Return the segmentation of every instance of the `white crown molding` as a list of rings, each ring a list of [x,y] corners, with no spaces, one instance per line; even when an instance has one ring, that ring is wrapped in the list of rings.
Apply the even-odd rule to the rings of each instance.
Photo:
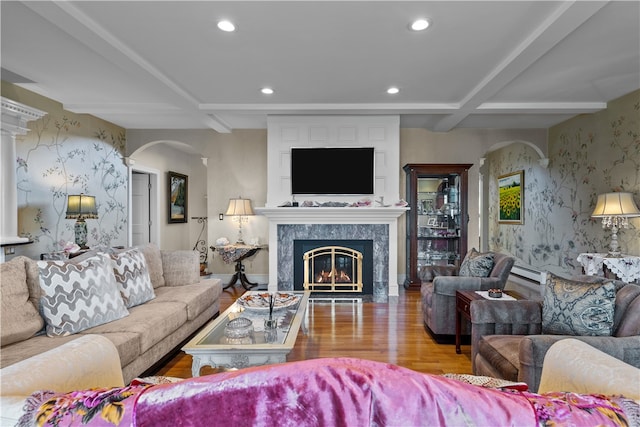
[[[17,102],[4,97],[0,97],[1,101],[1,108],[2,130],[10,132],[15,135],[25,135],[29,130],[26,124],[30,121],[36,120],[46,115],[47,113],[43,111]]]

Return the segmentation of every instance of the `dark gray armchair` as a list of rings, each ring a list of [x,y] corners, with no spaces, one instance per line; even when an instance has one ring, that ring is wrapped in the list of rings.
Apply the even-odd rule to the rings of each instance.
[[[432,282],[426,282],[421,285],[421,296],[423,317],[424,323],[434,335],[455,335],[456,295],[456,290],[486,290],[494,288],[504,289],[515,259],[505,254],[494,252],[494,262],[493,267],[488,277],[440,276],[434,277]],[[467,326],[463,325],[462,333],[467,335],[471,332]]]
[[[512,381],[519,381],[527,383],[531,391],[536,392],[539,387],[544,358],[550,347],[557,341],[568,338],[577,339],[633,366],[640,368],[640,285],[617,282],[617,289],[615,298],[613,332],[611,336],[577,336],[542,334],[542,301],[532,300],[502,301],[476,300],[472,302],[470,308],[472,328],[472,368],[475,375],[489,376]],[[593,276],[581,276],[587,282],[593,282]]]

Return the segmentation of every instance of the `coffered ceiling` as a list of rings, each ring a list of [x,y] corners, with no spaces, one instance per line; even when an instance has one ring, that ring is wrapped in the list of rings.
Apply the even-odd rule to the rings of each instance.
[[[66,110],[91,114],[129,129],[210,128],[223,133],[240,128],[266,128],[267,115],[400,114],[401,126],[443,131],[459,128],[546,128],[579,114],[605,109],[607,102],[640,88],[640,1],[185,1],[1,1],[1,54],[2,78],[62,103]],[[431,25],[425,32],[410,31],[409,23],[416,18],[427,18]],[[236,32],[221,32],[216,25],[223,18],[235,22]],[[272,87],[274,94],[261,94],[262,87]],[[386,92],[393,85],[400,91],[393,96]]]

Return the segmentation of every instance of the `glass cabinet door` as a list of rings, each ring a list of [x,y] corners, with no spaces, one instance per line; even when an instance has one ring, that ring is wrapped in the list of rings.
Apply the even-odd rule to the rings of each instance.
[[[459,175],[450,175],[444,178],[418,177],[417,212],[418,266],[441,265],[459,266],[460,258],[459,250],[460,224],[460,212],[458,203]]]
[[[436,275],[450,275],[456,272],[466,252],[466,214],[466,197],[461,198],[461,194],[466,195],[466,178],[469,165],[425,165],[406,165],[407,179],[407,196],[411,209],[407,217],[407,279],[404,287],[418,286],[424,281],[429,281]]]

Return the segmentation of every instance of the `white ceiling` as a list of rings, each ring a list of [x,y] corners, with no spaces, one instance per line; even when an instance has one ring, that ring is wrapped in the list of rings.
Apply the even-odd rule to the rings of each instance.
[[[547,128],[578,114],[605,109],[607,102],[640,88],[640,1],[194,1],[1,1],[1,56],[2,78],[58,101],[69,111],[92,114],[128,129],[160,129],[211,128],[223,133],[240,128],[266,128],[267,114],[401,114],[401,126],[446,131],[457,128]],[[433,24],[427,31],[418,33],[407,29],[411,19],[427,16]],[[222,18],[232,19],[239,29],[233,33],[220,32],[215,25]],[[385,90],[393,84],[401,89],[397,95],[388,95]],[[276,92],[269,96],[259,93],[262,86],[272,87]]]

